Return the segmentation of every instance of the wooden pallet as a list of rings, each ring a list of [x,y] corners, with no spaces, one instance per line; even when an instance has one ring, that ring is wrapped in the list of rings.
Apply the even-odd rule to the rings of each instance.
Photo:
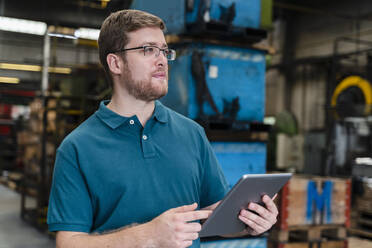
[[[360,226],[362,226],[371,231],[372,234],[372,213],[370,212],[359,212],[359,215],[357,219],[357,224]]]
[[[345,226],[335,225],[317,225],[315,226],[294,226],[289,228],[285,230],[272,230],[270,233],[269,239],[275,242],[281,243],[284,242],[294,242],[298,241],[313,242],[325,240],[343,240],[347,238],[347,232]]]
[[[372,209],[368,209],[368,211],[360,210],[358,210],[358,212],[355,218],[355,225],[353,225],[353,228],[348,229],[349,234],[356,236],[364,237],[365,238],[372,239]]]
[[[353,236],[359,236],[365,238],[372,239],[372,232],[357,228],[349,228],[348,231],[349,234]]]
[[[357,197],[356,202],[356,208],[358,212],[366,215],[370,215],[372,219],[372,198],[361,197]]]
[[[268,247],[271,248],[348,248],[348,241],[346,240],[341,240],[339,241],[328,241],[308,242],[301,242],[281,243],[269,243]]]

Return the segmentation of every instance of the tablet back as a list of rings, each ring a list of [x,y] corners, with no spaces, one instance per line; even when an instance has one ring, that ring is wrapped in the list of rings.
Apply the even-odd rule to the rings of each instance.
[[[202,226],[202,230],[199,234],[200,237],[216,236],[237,233],[243,231],[246,226],[238,217],[241,209],[247,208],[249,202],[253,202],[263,204],[261,199],[262,195],[266,194],[272,198],[285,184],[289,180],[292,175],[291,173],[281,173],[277,174],[248,174],[243,176],[228,193]]]

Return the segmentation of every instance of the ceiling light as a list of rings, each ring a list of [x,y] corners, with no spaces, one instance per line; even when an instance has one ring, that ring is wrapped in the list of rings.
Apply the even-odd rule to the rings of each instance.
[[[32,34],[39,35],[44,35],[47,29],[47,24],[43,22],[33,21],[22,19],[12,18],[0,16],[0,30],[7,31],[15,32]]]
[[[0,69],[14,70],[27,71],[32,71],[39,72],[42,70],[42,66],[38,65],[17,64],[10,63],[0,63]],[[72,73],[72,69],[67,67],[49,67],[48,71],[51,73],[68,74]]]
[[[23,33],[39,35],[45,35],[47,28],[47,24],[43,22],[14,18],[0,16],[0,30],[6,31]],[[74,39],[80,38],[83,39],[98,40],[100,29],[80,28],[73,32],[71,28],[61,27],[57,27],[51,26],[52,28],[50,30],[51,32],[50,36],[53,36]],[[105,0],[104,2],[108,2],[110,0]]]
[[[49,72],[52,73],[68,74],[70,74],[72,70],[71,68],[55,67],[49,67]]]
[[[74,35],[78,38],[94,40],[98,40],[99,35],[100,31],[99,29],[98,29],[80,28],[76,30]]]
[[[76,39],[74,40],[78,39],[76,36],[63,34],[53,33],[48,33],[49,36],[63,38],[72,39]]]
[[[18,84],[20,80],[19,78],[9,77],[0,77],[0,83],[5,83]]]
[[[2,63],[0,63],[0,69],[18,70],[27,71],[41,71],[41,66],[37,65],[32,65],[20,64]]]

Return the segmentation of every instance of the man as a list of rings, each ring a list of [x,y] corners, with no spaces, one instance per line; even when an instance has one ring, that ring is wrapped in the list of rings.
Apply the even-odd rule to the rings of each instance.
[[[156,100],[165,95],[168,88],[168,60],[175,59],[175,52],[167,48],[163,32],[165,25],[161,19],[148,13],[134,10],[125,10],[111,14],[102,25],[99,40],[100,59],[113,86],[113,94],[111,100],[102,102],[97,112],[66,137],[58,149],[55,165],[48,215],[49,231],[57,231],[57,247],[131,247],[199,247],[198,232],[202,229],[199,220],[207,219],[226,192],[226,182],[202,128],[197,124],[167,108]],[[248,208],[259,214],[242,210],[239,217],[249,228],[248,234],[257,235],[269,229],[276,221],[277,209],[270,197],[263,198],[267,208],[251,203]]]

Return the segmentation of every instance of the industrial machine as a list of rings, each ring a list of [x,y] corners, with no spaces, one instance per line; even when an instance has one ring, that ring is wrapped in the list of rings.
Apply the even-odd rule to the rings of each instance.
[[[167,26],[167,34],[205,34],[206,31],[210,34],[224,34],[230,37],[234,35],[258,39],[258,40],[266,36],[266,32],[262,29],[271,27],[272,19],[272,0],[161,0],[155,1],[137,0],[133,0],[130,8],[147,11],[161,17],[165,22]]]
[[[372,122],[371,110],[372,102],[372,86],[370,82],[372,78],[371,70],[372,64],[372,57],[368,47],[365,51],[361,50],[342,56],[337,53],[337,49],[335,49],[332,66],[331,82],[328,92],[332,93],[330,99],[327,124],[327,154],[325,172],[326,175],[351,175],[355,159],[359,157],[370,157],[372,152],[372,144],[371,140]],[[372,43],[353,39],[343,38],[335,41],[335,48],[338,48],[340,42],[355,42],[367,45],[372,47]]]
[[[178,54],[178,59],[170,64],[169,75],[169,90],[168,95],[163,98],[162,102],[190,118],[204,121],[211,120],[218,122],[232,123],[236,121],[263,122],[265,103],[265,53],[262,51],[245,48],[226,46],[221,46],[202,43],[194,44],[181,44],[176,47]]]

